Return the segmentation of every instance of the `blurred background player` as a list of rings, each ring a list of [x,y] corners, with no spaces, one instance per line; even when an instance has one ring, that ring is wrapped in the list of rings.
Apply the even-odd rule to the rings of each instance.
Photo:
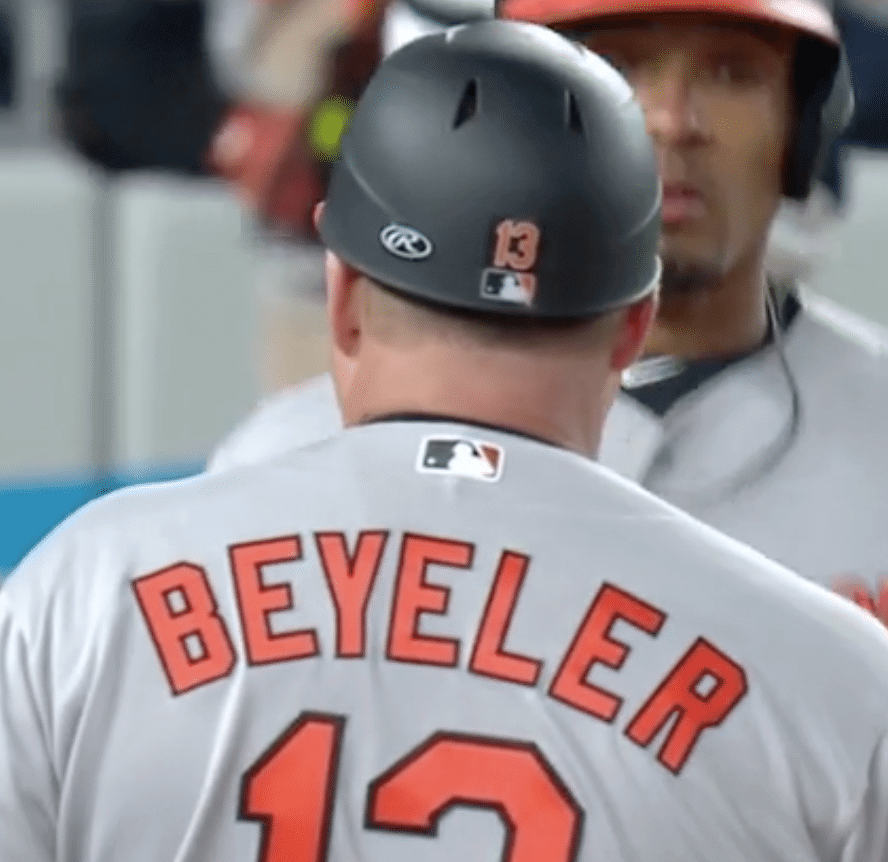
[[[328,441],[253,469],[127,490],[80,511],[31,554],[0,593],[0,856],[3,862],[289,860],[571,862],[575,860],[745,862],[753,860],[884,862],[888,849],[888,633],[871,618],[590,462],[621,371],[640,351],[656,305],[661,187],[644,117],[626,81],[607,63],[543,28],[494,21],[415,41],[380,67],[355,112],[318,226],[328,249],[328,315],[334,348],[353,367],[354,386],[336,376],[346,428]],[[519,298],[497,290],[511,272],[525,289]]]
[[[326,367],[327,345],[323,317],[323,259],[311,219],[312,208],[323,195],[332,161],[338,153],[338,141],[355,100],[381,56],[413,38],[452,24],[492,15],[493,0],[336,0],[216,0],[210,25],[212,55],[220,78],[241,100],[222,123],[210,150],[213,167],[232,182],[257,217],[267,245],[259,279],[260,301],[264,311],[260,342],[264,351],[263,376],[265,391],[271,394]]]
[[[256,227],[262,246],[256,283],[261,319],[259,338],[263,390],[271,392],[326,366],[326,342],[323,332],[323,256],[312,221],[312,209],[324,192],[331,162],[338,150],[338,140],[354,102],[380,58],[380,17],[384,4],[378,0],[357,3],[352,0],[217,0],[210,8],[209,46],[218,78],[237,101],[220,124],[208,149],[209,165],[232,182],[239,196],[256,215]]]
[[[66,23],[60,76],[56,88],[59,128],[66,141],[91,162],[112,173],[153,168],[194,176],[205,173],[204,155],[210,134],[229,107],[229,97],[219,85],[205,49],[208,14],[202,0],[73,0],[61,14]]]

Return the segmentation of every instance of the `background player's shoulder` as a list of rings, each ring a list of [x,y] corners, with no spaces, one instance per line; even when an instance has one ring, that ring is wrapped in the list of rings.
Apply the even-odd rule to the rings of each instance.
[[[208,461],[207,471],[217,472],[249,464],[260,463],[295,448],[324,439],[341,429],[342,420],[332,379],[329,374],[323,374],[297,385],[285,389],[260,403],[250,416],[221,443]]]
[[[634,518],[630,529],[644,540],[644,548],[662,554],[663,560],[683,569],[681,576],[688,590],[728,599],[742,596],[759,601],[763,607],[786,619],[788,631],[795,624],[822,632],[832,631],[849,644],[875,640],[876,648],[888,661],[888,632],[882,624],[850,602],[771,559],[751,546],[729,536],[599,464],[591,469],[606,482],[597,481],[599,502],[621,517],[628,513]]]
[[[876,464],[863,481],[868,485],[879,484],[884,472],[877,465],[885,461],[884,428],[888,420],[888,330],[823,297],[807,292],[801,292],[802,311],[787,333],[785,341],[786,357],[803,399],[803,421],[807,415],[808,438],[814,446],[846,458],[854,451],[852,465]]]
[[[675,541],[686,548],[689,568],[684,577],[687,588],[702,598],[706,595],[722,623],[742,644],[752,631],[759,638],[775,670],[782,665],[787,678],[798,672],[799,661],[818,668],[824,682],[831,677],[835,682],[834,692],[846,684],[853,699],[854,678],[871,688],[862,698],[872,695],[875,713],[884,713],[884,702],[878,698],[888,698],[888,629],[872,615],[845,598],[781,565],[754,548],[724,534],[681,511],[674,510],[668,527]]]
[[[881,370],[888,383],[888,328],[864,317],[825,297],[803,288],[799,293],[803,310],[803,325],[806,330],[805,338],[829,348],[848,361],[854,361]]]

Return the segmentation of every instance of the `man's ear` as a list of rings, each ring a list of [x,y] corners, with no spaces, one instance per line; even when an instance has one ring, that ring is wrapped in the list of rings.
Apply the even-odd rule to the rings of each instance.
[[[320,232],[320,226],[325,206],[325,201],[320,201],[315,206],[313,210],[313,223],[316,231]]]
[[[360,273],[343,261],[329,249],[326,253],[325,272],[327,292],[327,312],[330,335],[333,349],[348,359],[354,359],[360,348],[362,332],[362,321],[360,311],[359,281],[361,277]]]
[[[612,370],[620,372],[635,362],[641,355],[655,317],[658,306],[658,293],[653,293],[625,309],[617,338],[612,349],[610,364]]]

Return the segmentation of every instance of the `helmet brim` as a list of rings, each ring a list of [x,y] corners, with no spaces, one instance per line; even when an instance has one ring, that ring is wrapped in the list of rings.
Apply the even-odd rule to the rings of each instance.
[[[607,19],[646,17],[674,13],[703,13],[750,22],[755,22],[792,30],[837,46],[841,40],[830,11],[824,6],[812,0],[504,0],[499,10],[499,17],[558,27],[571,27]]]

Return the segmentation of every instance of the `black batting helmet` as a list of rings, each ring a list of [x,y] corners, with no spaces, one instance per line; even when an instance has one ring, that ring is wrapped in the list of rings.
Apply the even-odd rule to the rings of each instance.
[[[353,115],[332,175],[319,233],[327,246],[352,266],[385,286],[421,301],[463,311],[555,319],[580,319],[632,303],[655,289],[659,279],[660,180],[642,112],[627,82],[605,60],[543,27],[515,22],[483,21],[415,40],[386,59],[371,79]]]

